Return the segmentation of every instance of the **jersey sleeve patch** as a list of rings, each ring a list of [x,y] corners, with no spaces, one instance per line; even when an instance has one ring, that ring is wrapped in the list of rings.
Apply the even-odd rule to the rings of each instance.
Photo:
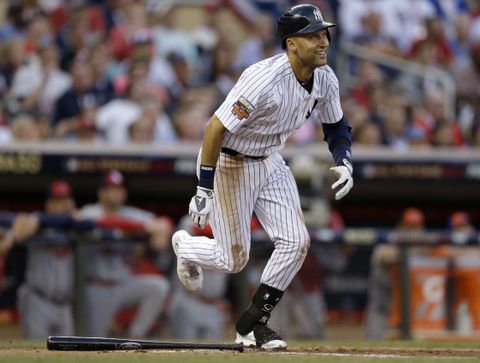
[[[243,118],[248,118],[251,113],[255,110],[255,108],[249,100],[243,96],[239,96],[241,97],[233,104],[232,109],[232,113],[240,120],[245,119]]]

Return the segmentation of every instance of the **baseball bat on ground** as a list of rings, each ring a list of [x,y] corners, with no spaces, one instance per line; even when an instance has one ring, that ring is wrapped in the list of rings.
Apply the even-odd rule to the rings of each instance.
[[[50,350],[73,351],[93,351],[116,350],[133,350],[154,349],[177,350],[230,350],[243,352],[244,348],[242,343],[238,344],[234,343],[196,343],[174,342],[156,341],[129,339],[123,339],[100,337],[61,336],[49,336],[47,340],[47,348]]]

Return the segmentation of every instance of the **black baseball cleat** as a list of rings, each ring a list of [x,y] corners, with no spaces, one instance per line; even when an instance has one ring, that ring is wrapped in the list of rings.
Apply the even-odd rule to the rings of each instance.
[[[280,335],[264,324],[258,324],[254,327],[253,331],[243,336],[237,333],[236,343],[243,343],[245,347],[256,347],[265,350],[286,350],[287,344],[280,336]]]

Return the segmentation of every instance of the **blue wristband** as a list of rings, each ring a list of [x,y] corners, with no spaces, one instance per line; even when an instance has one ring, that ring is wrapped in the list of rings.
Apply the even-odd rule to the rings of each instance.
[[[200,165],[199,182],[198,186],[205,188],[213,190],[214,186],[215,166]]]
[[[341,165],[345,165],[344,164],[343,160],[346,159],[351,165],[352,163],[351,148],[349,144],[345,142],[340,142],[338,143],[337,143],[331,147],[331,152],[337,166]]]

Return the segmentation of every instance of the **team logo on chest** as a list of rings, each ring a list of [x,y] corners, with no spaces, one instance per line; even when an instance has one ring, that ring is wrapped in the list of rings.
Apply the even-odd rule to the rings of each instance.
[[[255,108],[249,100],[243,96],[239,96],[241,97],[233,104],[232,109],[232,113],[240,120],[245,119],[243,118],[248,118],[251,113],[255,110]]]
[[[315,101],[313,105],[311,110],[308,111],[305,117],[306,119],[310,119],[308,118],[310,117],[318,102],[318,99],[315,99]]]

